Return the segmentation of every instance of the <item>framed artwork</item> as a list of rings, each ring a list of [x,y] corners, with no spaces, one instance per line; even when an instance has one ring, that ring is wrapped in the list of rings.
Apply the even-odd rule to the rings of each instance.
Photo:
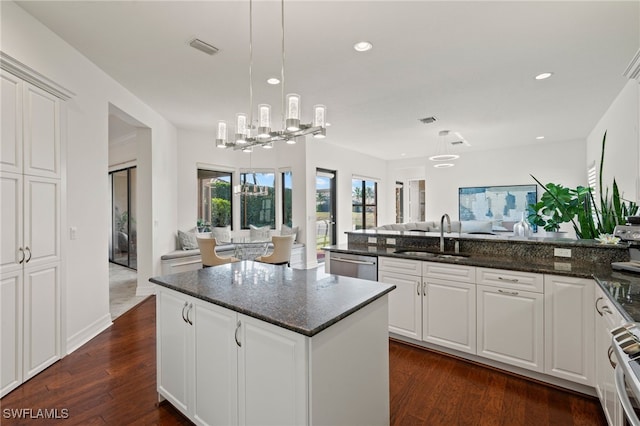
[[[529,215],[530,211],[529,205],[537,203],[537,184],[529,185],[491,186],[467,187],[459,188],[459,219],[462,223],[466,221],[485,222],[490,221],[492,232],[513,232],[513,225]],[[532,224],[532,229],[535,233],[538,228]]]

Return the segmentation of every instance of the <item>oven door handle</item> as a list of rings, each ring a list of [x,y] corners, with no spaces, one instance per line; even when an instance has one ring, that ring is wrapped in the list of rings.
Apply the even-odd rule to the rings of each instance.
[[[629,399],[626,388],[624,380],[624,372],[619,364],[615,370],[615,383],[618,396],[620,402],[623,408],[627,418],[628,422],[633,426],[640,426],[640,420],[637,416]]]

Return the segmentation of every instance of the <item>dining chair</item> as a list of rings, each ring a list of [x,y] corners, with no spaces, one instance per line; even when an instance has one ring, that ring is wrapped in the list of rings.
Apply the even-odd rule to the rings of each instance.
[[[295,235],[285,235],[283,236],[272,236],[273,252],[267,255],[260,256],[255,259],[255,261],[279,265],[285,265],[290,266],[290,260],[293,243]]]
[[[217,254],[215,250],[217,243],[216,238],[205,238],[197,237],[197,240],[201,255],[203,268],[208,267],[220,265],[239,261],[241,260],[232,256],[228,257],[222,257]]]

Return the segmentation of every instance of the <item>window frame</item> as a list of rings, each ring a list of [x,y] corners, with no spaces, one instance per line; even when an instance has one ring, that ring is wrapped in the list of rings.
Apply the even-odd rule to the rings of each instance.
[[[276,229],[276,206],[277,194],[276,181],[277,177],[276,170],[272,169],[241,169],[238,174],[239,186],[239,210],[240,214],[239,221],[239,229],[243,230],[250,229],[250,225],[259,226],[264,226],[269,225],[270,229]],[[246,176],[251,174],[256,175],[272,175],[273,186],[269,186],[267,191],[272,190],[269,199],[263,201],[270,201],[271,206],[266,209],[262,208],[261,210],[267,210],[270,217],[269,224],[265,221],[258,223],[245,223],[244,214],[245,204],[245,197],[249,196],[244,194],[241,189],[246,180]],[[267,197],[265,196],[256,196],[259,197]]]
[[[378,190],[378,181],[375,179],[352,176],[352,227],[355,229],[369,229],[377,227],[378,212],[377,210]],[[373,184],[373,202],[369,203],[367,200],[367,188],[368,184]],[[355,183],[359,183],[360,195],[360,203],[356,203],[354,197],[354,191],[357,187]],[[373,213],[374,223],[370,225],[367,221],[367,213]],[[361,214],[361,227],[357,228],[356,213]],[[361,210],[360,212],[354,211],[358,206]],[[373,212],[368,212],[369,207],[373,209]]]
[[[234,175],[233,171],[221,169],[198,167],[196,172],[197,176],[197,221],[204,220],[205,224],[208,224],[209,229],[215,225],[211,221],[211,205],[208,206],[209,211],[208,218],[205,218],[207,212],[206,210],[204,188],[204,181],[224,177],[229,177],[229,196],[228,200],[230,205],[228,223],[219,226],[230,226],[231,231],[234,229],[233,220],[234,207],[233,196],[233,189]],[[207,230],[205,226],[205,231]]]

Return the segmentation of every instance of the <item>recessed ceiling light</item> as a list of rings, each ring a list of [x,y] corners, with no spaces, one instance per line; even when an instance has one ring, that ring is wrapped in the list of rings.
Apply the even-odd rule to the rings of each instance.
[[[271,85],[276,85],[280,83],[280,80],[278,78],[272,77],[267,80],[267,83]]]
[[[370,42],[366,41],[362,41],[355,43],[353,47],[356,51],[360,52],[364,52],[372,49],[373,45]]]
[[[451,163],[440,163],[433,166],[436,168],[447,168],[452,167],[455,165]]]
[[[537,136],[536,138],[537,140],[541,140],[545,138],[545,136]]]
[[[544,72],[535,76],[535,79],[538,80],[543,80],[548,78],[552,76],[554,74],[551,72]]]

